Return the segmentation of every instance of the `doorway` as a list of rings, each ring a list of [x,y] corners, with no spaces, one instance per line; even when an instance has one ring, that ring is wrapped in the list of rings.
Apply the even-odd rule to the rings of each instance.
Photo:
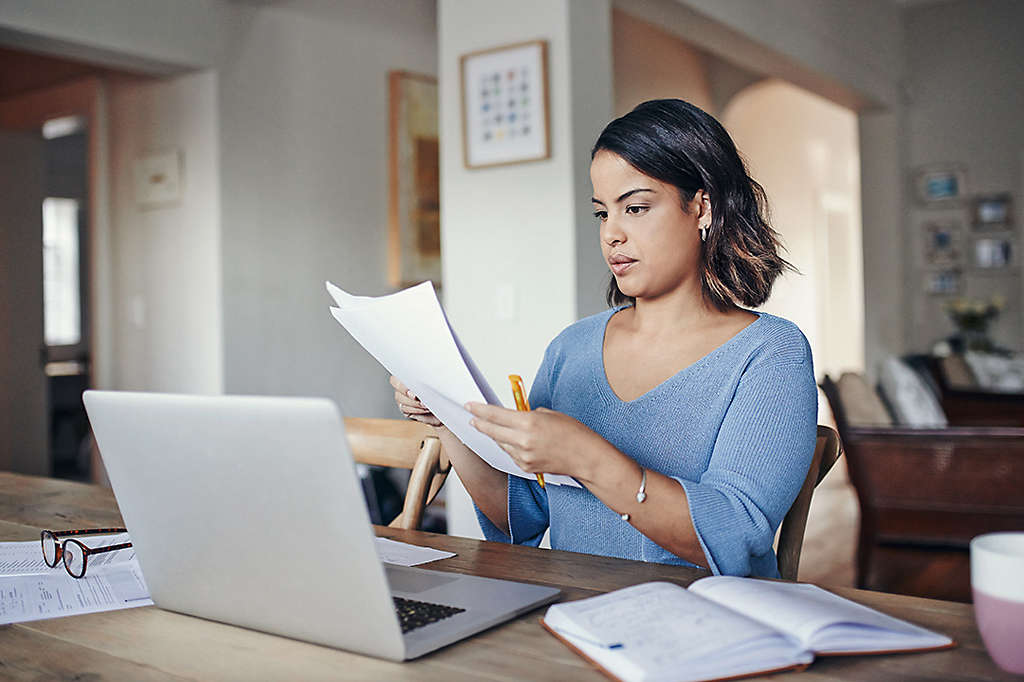
[[[95,225],[99,209],[93,179],[98,173],[97,155],[102,151],[102,87],[98,77],[110,71],[83,63],[0,48],[0,154],[5,191],[0,207],[0,249],[4,256],[0,279],[0,326],[3,330],[0,377],[0,468],[16,472],[90,480],[92,465],[91,439],[80,393],[90,386],[93,375],[94,324],[97,301],[92,283],[97,261]]]
[[[79,117],[66,117],[44,122],[44,198],[42,204],[43,344],[41,358],[46,384],[46,419],[48,435],[49,463],[53,477],[88,480],[90,476],[90,450],[89,425],[81,398],[82,393],[90,387],[91,349],[89,330],[91,322],[89,302],[91,295],[88,252],[89,236],[88,138],[84,120]]]

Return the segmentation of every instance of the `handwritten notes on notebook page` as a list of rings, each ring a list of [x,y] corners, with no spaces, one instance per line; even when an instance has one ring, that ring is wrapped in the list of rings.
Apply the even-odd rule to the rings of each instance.
[[[327,289],[337,306],[331,308],[332,315],[358,342],[392,374],[400,378],[427,407],[466,445],[497,470],[533,480],[533,475],[522,471],[496,442],[470,425],[471,415],[462,405],[474,401],[498,405],[502,404],[451,327],[429,281],[389,295],[377,297],[355,296],[328,282]],[[570,476],[546,475],[545,482],[579,486]]]
[[[714,604],[674,584],[646,583],[584,600],[558,604],[550,608],[544,617],[545,624],[595,663],[620,679],[630,682],[705,680],[804,665],[813,661],[813,655],[778,631]]]

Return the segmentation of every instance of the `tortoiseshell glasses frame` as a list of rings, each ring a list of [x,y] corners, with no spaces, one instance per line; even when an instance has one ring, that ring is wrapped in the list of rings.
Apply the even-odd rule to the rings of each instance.
[[[126,528],[99,528],[95,529],[63,530],[59,531],[45,530],[41,531],[41,543],[44,562],[51,567],[56,567],[62,560],[67,571],[74,578],[81,578],[85,575],[89,555],[114,551],[131,547],[132,543],[123,543],[97,548],[91,548],[74,538],[65,538],[62,543],[59,538],[66,536],[108,535],[127,532]]]

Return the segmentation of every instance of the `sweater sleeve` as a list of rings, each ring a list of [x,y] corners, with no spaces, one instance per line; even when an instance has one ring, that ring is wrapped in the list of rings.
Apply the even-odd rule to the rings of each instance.
[[[707,469],[696,482],[676,477],[686,492],[692,520],[710,569],[716,574],[743,576],[768,572],[767,577],[778,577],[773,551],[775,532],[802,486],[812,459],[816,440],[817,392],[810,360],[750,368],[743,376],[720,428]]]
[[[508,474],[508,520],[511,536],[507,535],[496,526],[474,505],[478,520],[485,538],[491,541],[538,546],[549,524],[549,510],[547,494],[536,481]],[[530,408],[551,407],[551,394],[552,346],[549,346],[533,383],[529,397]]]

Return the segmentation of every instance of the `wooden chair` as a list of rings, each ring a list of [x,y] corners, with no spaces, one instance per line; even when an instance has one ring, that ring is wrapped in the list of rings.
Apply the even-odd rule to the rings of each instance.
[[[415,530],[420,527],[425,509],[433,500],[444,483],[450,470],[450,463],[431,427],[418,422],[395,419],[345,417],[344,422],[349,444],[356,462],[368,465],[402,468],[411,470],[402,512],[389,523],[389,527]]]
[[[828,426],[818,425],[817,442],[809,470],[802,487],[789,511],[782,522],[777,551],[778,564],[781,577],[788,580],[796,580],[811,499],[815,488],[826,476],[843,451],[838,433]]]

